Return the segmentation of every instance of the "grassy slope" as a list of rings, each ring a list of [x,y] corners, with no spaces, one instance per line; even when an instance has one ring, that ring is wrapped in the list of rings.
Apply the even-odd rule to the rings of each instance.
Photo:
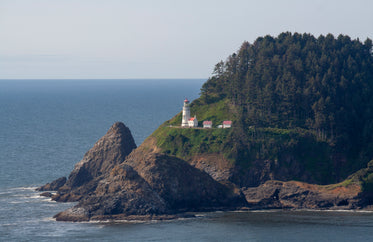
[[[237,120],[237,116],[234,109],[230,107],[229,103],[224,99],[212,104],[204,104],[198,99],[191,104],[191,115],[196,114],[201,126],[203,120],[212,120],[215,127],[224,120],[233,120],[233,129],[200,129],[180,128],[181,118],[181,113],[177,114],[176,116],[159,127],[151,136],[157,139],[156,144],[164,153],[176,156],[187,160],[198,154],[207,153],[216,153],[221,154],[227,159],[239,165],[244,168],[249,168],[255,160],[268,160],[280,161],[288,158],[289,155],[303,163],[304,168],[312,174],[317,173],[314,178],[316,180],[324,179],[320,183],[327,183],[329,178],[328,174],[330,166],[330,151],[328,146],[325,142],[317,141],[315,137],[311,132],[300,129],[284,130],[286,129],[245,127],[243,132],[246,132],[245,144],[238,144],[240,134],[234,125]],[[291,164],[283,162],[283,166],[290,166]],[[290,179],[297,179],[297,177],[293,177]]]
[[[198,154],[207,153],[213,153],[222,154],[228,159],[232,150],[231,143],[226,140],[232,140],[232,133],[233,129],[216,129],[217,125],[221,124],[225,120],[232,120],[234,124],[236,118],[235,111],[231,109],[228,101],[224,99],[212,104],[204,104],[198,99],[191,103],[191,116],[197,115],[197,119],[199,120],[199,126],[202,127],[202,121],[209,120],[213,122],[213,129],[202,129],[180,128],[182,116],[181,112],[163,124],[150,136],[156,138],[156,144],[164,153],[176,156],[183,159],[188,159]]]
[[[161,148],[164,153],[168,154],[173,155],[184,159],[192,157],[194,155],[204,153],[219,153],[225,150],[226,140],[231,133],[231,129],[199,129],[181,128],[173,127],[161,126],[153,135],[157,137],[157,146]]]
[[[237,118],[234,110],[229,104],[228,100],[224,99],[212,104],[204,104],[198,99],[190,104],[191,110],[191,116],[196,115],[199,122],[199,126],[202,126],[202,122],[206,120],[212,121],[215,128],[220,123],[225,120],[230,120],[235,121]],[[165,126],[166,125],[180,126],[182,117],[181,111],[180,113],[170,120],[165,122]]]
[[[367,164],[367,168],[364,168],[356,172],[351,175],[344,181],[342,182],[347,183],[359,183],[361,186],[363,192],[373,193],[373,160],[372,160]]]

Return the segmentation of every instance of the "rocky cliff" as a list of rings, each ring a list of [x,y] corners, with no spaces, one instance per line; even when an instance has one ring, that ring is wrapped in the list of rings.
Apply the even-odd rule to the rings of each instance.
[[[72,201],[78,201],[77,205],[56,215],[55,218],[60,221],[78,221],[120,219],[169,219],[177,217],[184,212],[207,211],[219,209],[239,209],[243,208],[256,209],[280,208],[321,209],[354,209],[363,207],[370,204],[372,195],[367,196],[362,190],[359,181],[367,180],[372,171],[372,165],[351,177],[343,183],[325,186],[308,184],[309,183],[290,181],[286,182],[273,180],[264,168],[266,163],[257,166],[258,174],[253,173],[251,179],[261,180],[261,176],[265,176],[268,181],[258,186],[246,187],[235,184],[232,180],[238,168],[222,156],[217,154],[204,154],[185,160],[165,154],[157,144],[155,137],[151,136],[137,149],[131,133],[123,123],[115,123],[103,137],[88,151],[80,162],[76,164],[68,179],[60,178],[39,188],[40,191],[53,190],[58,191],[51,199],[61,202]]]
[[[93,148],[86,153],[81,161],[76,164],[74,169],[71,173],[65,185],[70,188],[76,188],[102,175],[107,173],[116,165],[122,162],[131,151],[137,147],[130,131],[123,123],[116,122],[102,138],[97,141]]]
[[[361,190],[359,184],[339,185],[335,185],[323,186],[294,181],[284,182],[271,180],[257,187],[246,188],[242,189],[248,202],[250,208],[263,209],[280,209],[285,208],[308,209],[354,209],[359,208],[359,201],[358,196]]]
[[[102,137],[75,167],[67,180],[62,178],[37,189],[41,191],[50,190],[58,190],[52,199],[60,202],[73,201],[79,201],[76,206],[56,215],[56,220],[80,221],[110,219],[135,219],[172,217],[176,214],[192,211],[202,211],[218,209],[234,209],[247,205],[243,195],[239,190],[218,182],[206,173],[190,165],[184,160],[156,152],[156,147],[149,148],[149,143],[146,142],[136,150],[131,133],[122,123],[116,123],[110,129],[106,135]]]
[[[86,153],[81,161],[77,163],[67,179],[62,177],[37,189],[40,191],[55,190],[60,191],[53,198],[54,200],[64,202],[71,202],[80,200],[85,195],[95,190],[100,180],[116,165],[120,164],[132,150],[136,148],[136,145],[129,129],[122,122],[118,122],[113,125],[103,137],[98,140],[90,150]]]

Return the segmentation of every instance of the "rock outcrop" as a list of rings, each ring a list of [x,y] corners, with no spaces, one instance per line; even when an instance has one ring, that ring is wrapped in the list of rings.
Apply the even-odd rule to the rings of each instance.
[[[227,181],[231,180],[232,174],[233,176],[234,166],[231,162],[224,158],[225,157],[221,154],[201,154],[197,156],[196,156],[189,160],[188,161],[191,165],[203,171],[204,171],[211,176],[214,180],[219,181]]]
[[[129,129],[122,122],[116,122],[103,137],[99,139],[91,149],[86,153],[81,161],[77,163],[66,182],[61,186],[50,187],[50,190],[57,190],[60,192],[53,196],[53,200],[64,202],[70,201],[68,202],[78,201],[87,194],[95,190],[100,180],[104,178],[114,167],[124,161],[128,154],[137,147]],[[49,187],[47,185],[40,188],[45,190]]]
[[[71,188],[75,188],[80,186],[108,172],[116,165],[124,161],[126,157],[132,150],[136,148],[136,145],[129,129],[121,122],[116,122],[102,138],[97,141],[93,147],[86,153],[81,161],[76,164],[74,169],[71,173],[65,185]]]
[[[241,207],[246,205],[244,197],[239,193],[235,193],[227,187],[215,181],[207,174],[191,166],[184,161],[176,158],[154,153],[144,153],[140,150],[136,150],[121,164],[112,169],[106,178],[100,180],[94,192],[82,198],[80,202],[74,207],[56,215],[56,220],[73,221],[100,220],[111,219],[143,219],[146,215],[151,216],[146,218],[153,218],[157,217],[161,218],[165,215],[177,214],[190,211],[202,211],[218,209],[224,209]]]
[[[110,129],[94,146],[75,167],[68,179],[56,186],[46,185],[38,189],[40,190],[58,188],[57,193],[51,198],[59,202],[74,201],[80,201],[76,206],[60,213],[55,216],[57,220],[72,221],[79,221],[113,219],[173,218],[177,214],[192,211],[202,211],[218,209],[234,209],[247,205],[244,196],[237,188],[219,183],[206,173],[192,166],[182,159],[158,153],[156,149],[149,149],[146,144],[136,149],[130,131],[121,123],[116,123]]]
[[[228,160],[224,158],[224,154],[199,154],[187,161],[192,165],[201,170],[207,173],[217,181],[228,181],[233,183],[239,187],[244,187],[249,186],[251,187],[258,186],[264,183],[265,181],[274,179],[275,173],[274,175],[273,169],[274,163],[268,160],[255,160],[249,170]]]
[[[245,188],[243,191],[250,208],[259,209],[274,209],[283,208],[306,209],[353,209],[358,207],[358,196],[361,191],[360,186],[356,184],[346,185],[348,186],[336,185],[323,186],[294,181],[285,182],[281,181],[275,181],[271,180],[257,187]]]
[[[91,194],[83,198],[76,206],[58,214],[54,217],[59,221],[87,221],[91,219],[102,220],[117,217],[125,218],[131,215],[166,214],[167,210],[165,202],[157,193],[153,191],[147,182],[131,167],[127,165],[122,165],[113,169],[108,177],[100,181],[95,191]]]
[[[67,178],[66,177],[62,177],[55,180],[50,183],[48,183],[36,189],[38,191],[56,191],[63,186],[64,186],[67,180]]]
[[[130,154],[124,163],[132,166],[147,182],[167,203],[170,209],[174,211],[183,211],[192,210],[211,209],[220,207],[231,208],[245,205],[243,197],[238,191],[235,191],[216,181],[206,173],[190,165],[185,161],[178,158],[169,156],[164,154],[155,153],[151,152],[149,153],[141,147]]]

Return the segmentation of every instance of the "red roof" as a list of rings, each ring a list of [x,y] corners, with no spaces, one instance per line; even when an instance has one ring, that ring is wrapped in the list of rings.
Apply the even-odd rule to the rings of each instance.
[[[189,102],[189,101],[186,97],[184,101],[185,102]]]
[[[232,121],[223,121],[223,125],[231,125],[232,123]]]
[[[212,121],[205,121],[204,120],[203,125],[212,125]]]
[[[188,120],[190,121],[194,121],[195,117],[193,117]]]

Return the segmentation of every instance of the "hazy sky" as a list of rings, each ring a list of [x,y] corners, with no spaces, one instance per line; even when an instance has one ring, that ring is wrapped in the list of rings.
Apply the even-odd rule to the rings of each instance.
[[[197,78],[208,78],[216,63],[236,51],[244,40],[252,42],[259,36],[270,35],[275,36],[284,31],[310,33],[316,36],[332,33],[336,36],[342,33],[363,41],[368,37],[373,39],[373,0],[237,0],[71,0],[0,0],[0,79],[29,78]]]

